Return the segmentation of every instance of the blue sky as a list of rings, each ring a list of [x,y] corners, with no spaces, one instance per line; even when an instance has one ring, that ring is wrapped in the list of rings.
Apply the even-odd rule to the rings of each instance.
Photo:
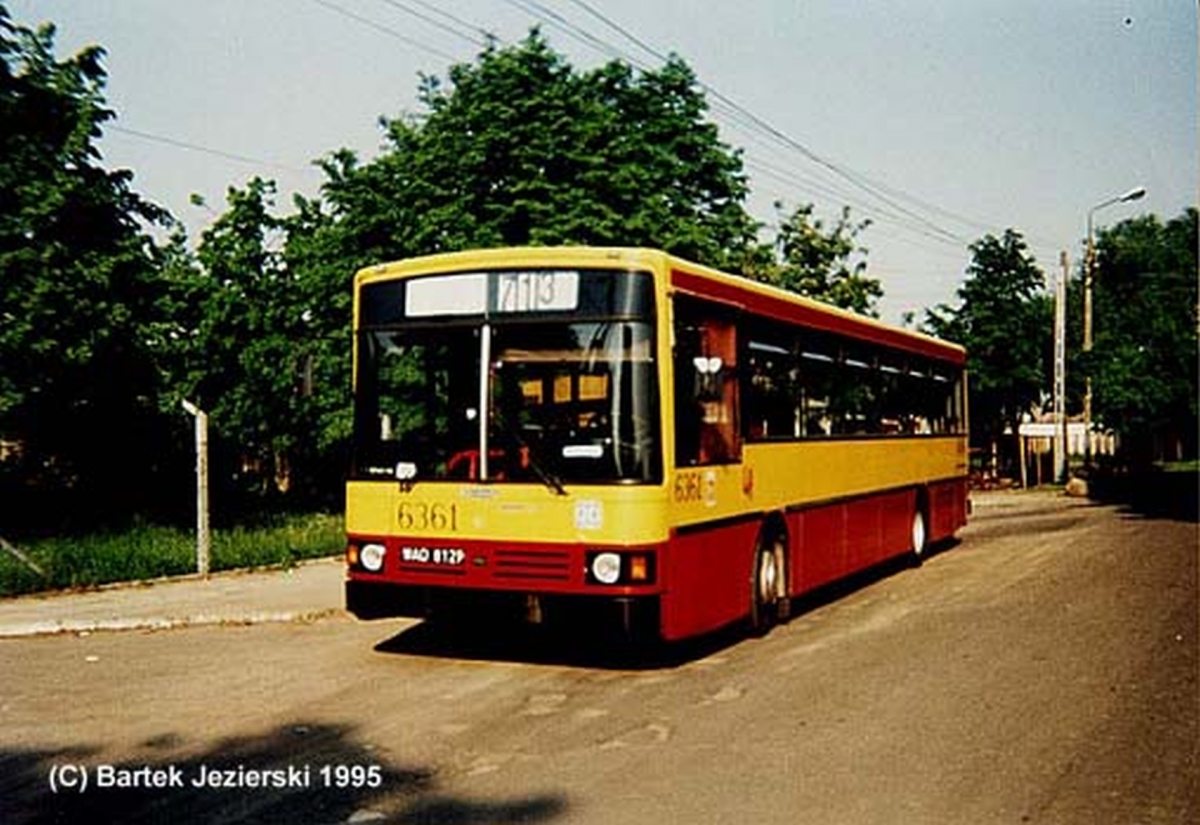
[[[862,236],[871,272],[884,282],[883,318],[953,300],[969,259],[966,245],[990,231],[1022,230],[1043,270],[1056,272],[1061,249],[1078,261],[1088,208],[1136,186],[1147,187],[1146,199],[1097,212],[1100,227],[1145,211],[1172,218],[1197,200],[1197,3],[1191,0],[745,0],[734,3],[675,0],[256,0],[8,0],[9,13],[20,23],[55,22],[62,54],[96,42],[108,49],[109,101],[120,117],[101,143],[107,165],[133,169],[137,191],[171,210],[196,236],[222,208],[225,189],[258,174],[279,181],[285,211],[293,191],[315,194],[322,178],[310,161],[343,146],[371,158],[381,144],[378,116],[421,111],[415,98],[419,72],[443,75],[451,60],[470,61],[478,51],[475,27],[512,43],[539,22],[555,47],[581,68],[609,60],[608,48],[655,66],[660,61],[587,10],[596,10],[660,54],[678,52],[714,91],[787,137],[786,144],[759,128],[748,128],[719,100],[713,114],[726,142],[744,149],[752,190],[749,208],[763,222],[775,221],[774,202],[814,203],[831,220],[845,204],[874,223]],[[190,204],[192,192],[202,195],[210,208]],[[206,149],[186,150],[163,139]]]

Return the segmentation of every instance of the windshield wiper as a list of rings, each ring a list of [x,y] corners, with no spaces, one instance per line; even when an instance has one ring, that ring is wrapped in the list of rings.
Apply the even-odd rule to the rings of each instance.
[[[537,458],[537,453],[516,428],[511,425],[498,409],[493,408],[493,414],[506,433],[511,436],[524,451],[528,461],[528,465],[545,485],[558,495],[564,496],[568,494],[561,480],[555,475],[545,468]]]

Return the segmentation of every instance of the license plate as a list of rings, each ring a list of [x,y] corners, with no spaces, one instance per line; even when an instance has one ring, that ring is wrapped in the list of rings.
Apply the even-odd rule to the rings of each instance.
[[[464,550],[460,548],[433,548],[417,546],[402,546],[400,552],[401,563],[440,566],[461,566],[465,561],[466,555]]]

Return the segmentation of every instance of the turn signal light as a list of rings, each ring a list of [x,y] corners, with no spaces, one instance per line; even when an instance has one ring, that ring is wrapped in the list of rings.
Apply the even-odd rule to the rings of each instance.
[[[603,550],[597,549],[588,551],[586,555],[586,579],[589,584],[614,585],[642,585],[653,584],[656,579],[656,569],[655,552],[633,552],[625,553],[614,550]]]
[[[648,566],[646,557],[642,555],[633,555],[629,557],[629,576],[631,581],[638,582],[644,582],[648,580]]]
[[[359,563],[359,549],[357,545],[352,544],[347,547],[346,556],[346,561],[349,566],[357,566]]]

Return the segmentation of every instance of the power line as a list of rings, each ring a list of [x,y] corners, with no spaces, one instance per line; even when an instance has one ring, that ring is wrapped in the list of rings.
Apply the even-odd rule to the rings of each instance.
[[[104,127],[108,130],[149,141],[177,148],[209,155],[244,164],[262,167],[266,167],[298,174],[307,174],[308,170],[275,162],[234,153],[173,138],[115,125],[110,123]]]
[[[469,30],[477,32],[486,40],[496,39],[494,34],[489,30],[465,20],[425,0],[410,0],[415,4],[425,9]]]
[[[640,48],[657,59],[664,60],[658,51],[626,29],[600,12],[583,0],[570,0],[573,4],[582,9],[608,27],[615,31]]]
[[[643,68],[643,64],[630,58],[615,47],[574,24],[565,17],[535,0],[503,0],[503,2],[537,18],[562,32],[573,39],[596,50],[610,58],[624,58]]]
[[[923,201],[894,188],[875,181],[864,175],[824,157],[731,99],[709,84],[699,82],[700,86],[716,100],[721,102],[752,127],[799,153],[811,162],[825,169],[910,219],[916,221],[939,238],[954,243],[967,243],[964,239],[925,216],[899,203],[903,199],[930,211],[935,211],[964,224],[978,227],[985,225]],[[668,57],[584,0],[567,0],[657,59],[667,61]]]
[[[891,207],[891,211],[863,202],[836,184],[821,185],[808,181],[802,182],[806,187],[826,192],[831,196],[856,206],[864,213],[887,218],[931,239],[957,246],[965,245],[967,241],[882,195],[870,191],[864,184],[779,131],[708,84],[697,80],[697,85],[712,97],[711,108],[731,125],[740,125],[752,137],[765,135],[792,151],[798,149],[821,167]],[[646,62],[582,28],[536,0],[503,0],[508,4],[520,9],[611,58],[623,59],[646,72],[650,69]],[[571,1],[660,61],[666,62],[670,59],[591,6],[579,0]]]
[[[441,50],[427,45],[413,38],[407,36],[391,28],[356,13],[328,0],[311,0],[315,3],[335,13],[378,31],[427,53],[453,63],[459,62],[459,58]]]
[[[855,206],[867,217],[875,217],[943,245],[966,246],[970,241],[916,210],[938,214],[964,225],[986,229],[987,225],[969,219],[880,182],[821,155],[706,83],[697,80],[697,85],[711,97],[711,109],[730,125],[740,126],[755,141],[765,138],[773,145],[799,154],[833,179],[828,184],[760,162],[745,161],[748,168],[769,169],[768,176],[780,182],[819,192]],[[584,28],[538,0],[502,0],[507,4],[534,17],[576,41],[610,58],[622,59],[645,71],[651,70],[647,63]],[[657,60],[667,62],[670,58],[584,0],[568,1]],[[312,0],[328,9],[451,62],[458,59],[327,0]],[[476,45],[484,45],[481,41],[418,11],[400,0],[379,0]],[[490,40],[492,36],[480,27],[421,0],[411,1],[469,31],[482,33]],[[847,186],[868,196],[873,203],[864,202],[850,192]]]
[[[478,46],[485,46],[487,40],[465,34],[451,25],[442,22],[426,14],[399,0],[381,0],[379,1],[406,13],[454,36]],[[476,30],[472,26],[459,22],[459,25],[466,25],[472,31]],[[454,21],[458,19],[451,16]]]

